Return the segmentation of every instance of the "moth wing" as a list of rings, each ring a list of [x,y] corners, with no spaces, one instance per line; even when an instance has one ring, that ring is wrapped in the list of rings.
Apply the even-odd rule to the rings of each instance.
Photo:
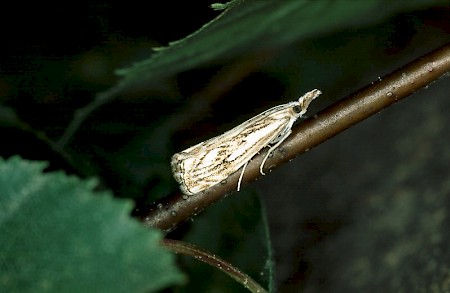
[[[227,158],[226,160],[231,162],[237,160],[242,161],[236,169],[237,171],[242,166],[261,150],[268,145],[281,133],[285,131],[287,125],[291,124],[291,118],[287,116],[281,117],[272,117],[268,116],[265,120],[255,124],[252,128],[247,129],[242,132],[242,139],[240,140],[239,147],[234,150]]]
[[[175,178],[181,185],[183,192],[190,194],[195,194],[216,184],[224,180],[240,168],[262,149],[266,146],[279,134],[292,124],[296,118],[289,115],[285,110],[290,107],[290,103],[275,107],[258,115],[221,135],[196,145],[174,155],[172,159],[172,166]]]
[[[230,155],[232,149],[237,146],[236,137],[229,132],[222,134],[222,135],[196,145],[176,154],[172,158],[172,167],[175,179],[179,182],[182,190],[188,194],[195,194],[214,185],[227,178],[231,173],[226,171],[230,164],[225,161],[226,157]],[[221,143],[217,143],[219,140]]]

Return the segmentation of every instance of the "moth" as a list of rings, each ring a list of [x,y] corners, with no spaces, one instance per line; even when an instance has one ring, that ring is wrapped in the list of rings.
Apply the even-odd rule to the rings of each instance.
[[[310,103],[321,94],[321,90],[315,89],[306,93],[295,101],[273,107],[246,121],[223,134],[197,144],[172,156],[171,165],[175,180],[180,184],[180,188],[186,195],[192,195],[200,192],[227,179],[231,174],[242,168],[241,174],[238,182],[237,191],[239,191],[245,169],[250,160],[265,147],[270,147],[260,166],[260,173],[264,176],[263,167],[265,162],[269,156],[291,133],[294,122],[300,117],[305,114]]]

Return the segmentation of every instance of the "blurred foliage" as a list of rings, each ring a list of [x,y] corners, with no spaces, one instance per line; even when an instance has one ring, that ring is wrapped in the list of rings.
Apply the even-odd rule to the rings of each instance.
[[[174,265],[174,256],[160,246],[162,234],[158,231],[146,229],[128,216],[132,206],[129,201],[113,199],[109,193],[94,194],[93,189],[96,185],[95,181],[82,181],[75,177],[69,177],[60,172],[43,174],[45,163],[33,163],[14,157],[6,161],[0,159],[0,245],[1,287],[4,292],[53,292],[57,291],[72,292],[154,292],[176,283],[181,283],[183,278]]]

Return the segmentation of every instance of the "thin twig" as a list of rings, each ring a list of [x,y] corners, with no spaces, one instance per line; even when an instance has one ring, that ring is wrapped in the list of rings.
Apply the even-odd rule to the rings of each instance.
[[[104,92],[97,94],[96,98],[92,102],[81,108],[75,111],[74,117],[59,140],[54,145],[61,151],[69,144],[71,140],[82,124],[94,111],[103,105],[118,97],[122,90],[120,86],[116,86]]]
[[[210,265],[222,271],[241,284],[250,291],[254,293],[268,293],[265,289],[249,276],[227,262],[219,258],[215,255],[203,249],[201,249],[191,244],[176,240],[164,239],[163,242],[164,246],[176,253],[191,256],[200,261]]]
[[[272,169],[292,159],[302,153],[323,142],[359,122],[434,82],[446,73],[450,72],[450,44],[446,44],[438,49],[417,59],[388,75],[379,79],[370,85],[339,101],[293,128],[293,133],[279,148],[265,164],[266,169]],[[156,202],[147,207],[138,209],[134,214],[147,225],[169,231],[179,223],[191,217],[236,190],[239,174],[239,170],[228,178],[226,182],[214,186],[206,191],[184,199],[179,191]],[[259,167],[266,152],[262,153],[254,157],[247,167],[243,183],[253,181],[260,177]]]

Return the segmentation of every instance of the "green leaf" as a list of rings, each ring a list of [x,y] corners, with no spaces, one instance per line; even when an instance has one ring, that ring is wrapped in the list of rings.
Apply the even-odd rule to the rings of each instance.
[[[191,228],[183,241],[194,244],[213,253],[252,277],[256,281],[265,288],[273,288],[273,264],[272,253],[267,221],[265,219],[265,212],[257,195],[253,193],[243,191],[211,207],[201,215],[195,219]],[[244,287],[225,274],[194,259],[182,257],[182,262],[189,276],[190,281],[185,292],[249,292]],[[207,281],[204,276],[208,276]]]
[[[159,48],[151,58],[138,63],[131,67],[116,72],[125,77],[117,87],[127,87],[140,84],[149,83],[176,73],[187,70],[218,59],[226,59],[249,53],[254,50],[261,50],[284,46],[319,35],[377,22],[381,19],[399,12],[412,9],[431,5],[440,1],[419,0],[404,2],[395,2],[383,0],[348,1],[312,1],[308,0],[286,1],[260,1],[236,0],[226,5],[227,9],[223,13],[194,33],[163,48]]]
[[[42,173],[46,163],[28,162],[15,157],[6,161],[0,159],[0,284],[3,292],[149,292],[182,282],[183,278],[174,265],[174,256],[159,246],[162,236],[160,232],[146,228],[130,218],[131,202],[113,199],[108,192],[94,193],[95,180],[83,181],[75,177],[69,177],[62,173]]]

